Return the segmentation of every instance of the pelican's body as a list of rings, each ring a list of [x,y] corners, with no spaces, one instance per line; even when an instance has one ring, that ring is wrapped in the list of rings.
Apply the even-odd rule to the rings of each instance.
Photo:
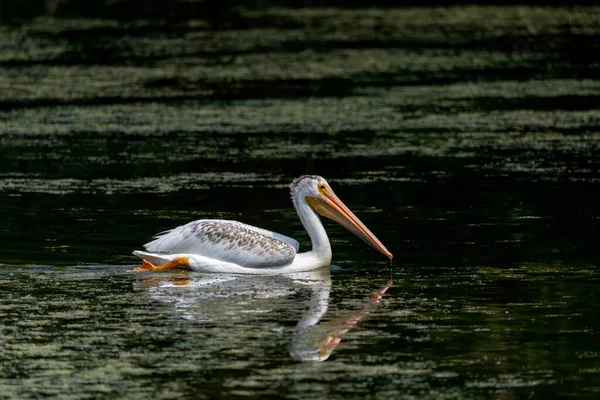
[[[299,217],[311,239],[312,248],[309,252],[299,253],[299,243],[295,240],[283,235],[235,221],[225,220],[198,220],[173,229],[157,236],[155,240],[145,245],[146,251],[135,251],[133,254],[144,260],[143,266],[134,271],[161,270],[175,268],[185,268],[201,272],[263,274],[273,274],[290,273],[313,270],[329,266],[332,256],[330,243],[318,213],[339,222],[391,259],[392,255],[381,243],[335,195],[325,180],[320,176],[305,175],[295,180],[290,187],[293,202]]]

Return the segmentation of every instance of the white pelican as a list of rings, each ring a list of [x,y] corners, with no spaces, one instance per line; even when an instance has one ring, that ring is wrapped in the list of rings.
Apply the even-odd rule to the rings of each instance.
[[[304,175],[294,180],[290,187],[292,200],[298,215],[312,242],[312,250],[298,254],[299,242],[289,237],[235,221],[225,220],[197,220],[157,235],[154,240],[144,245],[146,251],[136,251],[132,253],[143,260],[142,267],[130,271],[138,272],[165,270],[176,268],[188,269],[200,272],[259,274],[278,274],[308,271],[329,266],[332,256],[330,243],[318,214],[331,219],[341,224],[391,260],[393,256],[375,236],[343,203],[335,194],[325,179],[314,175]]]

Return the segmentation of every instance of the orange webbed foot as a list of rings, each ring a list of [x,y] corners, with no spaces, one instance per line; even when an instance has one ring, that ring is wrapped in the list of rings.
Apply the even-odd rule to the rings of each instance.
[[[149,272],[154,270],[157,269],[157,266],[153,265],[153,264],[146,260],[143,260],[141,267],[138,267],[131,270],[126,271],[129,272]]]
[[[164,264],[158,266],[154,265],[147,260],[143,260],[142,266],[128,271],[129,272],[142,272],[161,271],[175,269],[183,269],[190,270],[189,262],[189,258],[185,257],[177,257]]]

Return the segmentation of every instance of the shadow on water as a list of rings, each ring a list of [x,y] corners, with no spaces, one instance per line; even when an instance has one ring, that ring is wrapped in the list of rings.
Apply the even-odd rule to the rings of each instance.
[[[188,273],[147,277],[141,276],[134,286],[135,290],[147,291],[153,300],[170,306],[184,319],[204,324],[218,335],[222,326],[227,326],[234,320],[236,324],[254,319],[256,315],[273,313],[294,314],[304,306],[305,310],[293,330],[293,334],[289,344],[290,355],[294,360],[306,362],[327,360],[343,339],[344,335],[377,310],[384,294],[394,284],[390,280],[378,290],[371,293],[364,305],[358,306],[356,310],[321,323],[328,310],[332,283],[330,270],[320,270],[312,272],[299,273],[274,277],[264,277],[237,275],[214,275],[200,276]],[[239,344],[243,346],[244,337]]]

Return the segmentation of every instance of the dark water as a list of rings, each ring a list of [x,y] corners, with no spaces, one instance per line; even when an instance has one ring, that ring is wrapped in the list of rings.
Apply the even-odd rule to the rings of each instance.
[[[274,9],[241,12],[218,28],[212,20],[137,20],[41,18],[0,27],[0,201],[2,220],[0,258],[0,398],[213,398],[217,397],[360,398],[597,398],[600,394],[600,283],[598,234],[600,205],[600,8],[467,7],[448,8],[368,9]],[[293,178],[304,173],[319,173],[395,255],[393,265],[334,223],[327,223],[334,254],[332,271],[287,277],[245,277],[174,273],[144,276],[124,272],[138,262],[130,254],[158,232],[198,218],[236,219],[298,238],[305,249],[309,242],[291,206],[287,187]]]

